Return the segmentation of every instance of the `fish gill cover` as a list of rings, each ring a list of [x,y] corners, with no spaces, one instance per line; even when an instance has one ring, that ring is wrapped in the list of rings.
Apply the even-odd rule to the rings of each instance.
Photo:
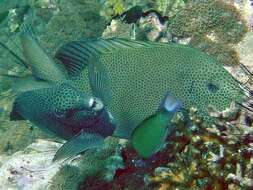
[[[209,107],[208,112],[217,120],[217,124],[207,127],[199,116],[203,114],[204,107],[199,104],[190,106],[187,112],[188,119],[180,114],[176,114],[172,122],[176,133],[169,134],[159,152],[146,159],[142,158],[133,148],[130,141],[126,142],[113,137],[108,137],[105,141],[103,148],[87,151],[81,156],[71,161],[56,163],[51,162],[58,146],[51,145],[51,149],[44,150],[44,156],[35,153],[42,151],[42,141],[34,142],[40,139],[50,139],[56,141],[62,141],[62,139],[41,130],[35,125],[27,121],[20,121],[10,122],[9,117],[16,94],[19,80],[33,72],[17,64],[17,60],[3,47],[1,51],[1,105],[0,114],[1,118],[0,135],[1,165],[0,172],[2,189],[12,188],[17,189],[163,189],[249,189],[253,187],[252,180],[252,125],[251,106],[250,102],[245,103],[229,104],[224,111]],[[241,42],[248,29],[246,18],[241,15],[250,15],[248,11],[249,1],[240,1],[237,5],[235,1],[209,0],[141,0],[130,1],[114,0],[30,0],[14,1],[1,0],[0,5],[0,41],[24,61],[19,38],[25,25],[31,26],[40,45],[49,57],[53,57],[60,46],[74,40],[101,37],[105,38],[118,37],[130,39],[168,43],[185,44],[197,48],[214,57],[229,70],[241,82],[246,84],[241,86],[248,96],[252,96],[250,89],[251,80],[246,80],[251,77],[251,59],[247,63],[247,68],[242,64],[238,53],[243,54],[252,50],[252,45],[243,46],[252,41],[251,32],[247,34],[246,42]],[[192,72],[197,76],[206,71],[197,66]],[[212,83],[205,86],[213,93],[218,87]],[[224,97],[211,100],[215,102],[224,102]],[[41,162],[47,162],[47,167],[41,168]],[[191,124],[186,127],[185,120],[190,120]],[[226,74],[220,78],[233,78]],[[50,176],[46,171],[52,172]],[[145,77],[145,72],[140,74]],[[11,78],[4,75],[12,75]],[[22,163],[22,159],[28,161]],[[234,91],[230,90],[225,93]]]

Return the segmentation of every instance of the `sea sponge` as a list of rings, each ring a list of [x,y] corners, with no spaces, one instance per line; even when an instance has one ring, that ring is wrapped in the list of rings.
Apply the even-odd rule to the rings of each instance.
[[[187,4],[169,23],[169,27],[174,35],[180,37],[191,37],[197,34],[202,35],[214,34],[218,41],[221,41],[225,43],[238,43],[243,37],[247,30],[247,28],[244,21],[241,17],[238,10],[230,4],[227,4],[222,1],[214,0],[190,0]]]

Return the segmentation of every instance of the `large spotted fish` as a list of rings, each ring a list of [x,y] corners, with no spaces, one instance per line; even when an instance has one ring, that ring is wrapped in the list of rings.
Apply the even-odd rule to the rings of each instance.
[[[20,38],[21,40],[22,50],[25,60],[23,60],[3,44],[0,44],[3,48],[7,49],[12,56],[16,59],[17,63],[31,69],[32,73],[32,76],[25,77],[14,81],[14,88],[18,93],[13,105],[10,115],[10,120],[28,120],[37,126],[44,130],[52,132],[58,136],[67,140],[67,141],[57,152],[54,158],[56,160],[68,158],[88,149],[89,148],[95,148],[103,145],[103,139],[108,136],[112,135],[115,128],[110,114],[100,99],[93,97],[74,87],[73,83],[68,78],[64,71],[49,57],[35,39],[28,33],[24,33]]]
[[[156,113],[158,105],[166,92],[170,92],[178,101],[182,102],[183,109],[187,110],[192,106],[196,107],[198,111],[198,115],[207,123],[212,123],[213,119],[209,115],[207,110],[208,106],[212,106],[219,110],[227,109],[232,101],[240,103],[244,96],[244,92],[238,83],[223,67],[216,59],[196,49],[187,46],[176,44],[166,44],[136,41],[121,39],[97,39],[95,40],[84,40],[71,42],[61,47],[55,55],[65,67],[77,88],[82,89],[101,99],[113,116],[117,124],[117,128],[115,134],[130,136],[132,130],[139,124],[148,117]]]

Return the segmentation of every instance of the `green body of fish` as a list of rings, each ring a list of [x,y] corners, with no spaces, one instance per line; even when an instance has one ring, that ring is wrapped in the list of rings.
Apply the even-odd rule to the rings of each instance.
[[[154,114],[157,110],[159,104],[163,95],[168,91],[181,102],[184,109],[188,109],[193,106],[197,108],[198,115],[206,122],[213,122],[206,109],[210,104],[219,110],[227,109],[232,101],[241,102],[244,95],[235,79],[230,75],[216,59],[196,49],[181,45],[138,42],[120,39],[112,39],[104,40],[100,39],[95,41],[80,41],[72,42],[60,48],[56,56],[60,60],[64,63],[70,74],[75,76],[75,81],[78,86],[86,90],[90,88],[93,94],[100,97],[102,93],[96,93],[97,86],[106,92],[101,97],[114,117],[117,121],[120,128],[134,128],[146,118]],[[101,79],[97,79],[99,75],[93,77],[94,73],[100,73],[107,73]],[[90,65],[94,65],[93,72],[89,71]],[[105,91],[108,86],[110,86],[110,91]],[[98,69],[101,65],[103,72]],[[85,79],[89,81],[89,83],[85,83]],[[69,65],[79,65],[73,67]],[[107,96],[111,97],[109,100]],[[79,60],[75,59],[82,58]]]

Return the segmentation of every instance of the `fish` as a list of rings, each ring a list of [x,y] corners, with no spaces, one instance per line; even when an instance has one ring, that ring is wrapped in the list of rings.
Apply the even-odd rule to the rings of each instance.
[[[161,102],[161,96],[169,92],[182,104],[182,110],[188,110],[192,107],[196,107],[198,115],[208,124],[213,123],[213,119],[208,113],[207,108],[210,104],[218,110],[226,109],[234,101],[239,103],[243,101],[245,93],[241,88],[239,83],[230,75],[216,59],[194,48],[178,44],[166,44],[115,38],[107,39],[102,38],[73,41],[61,46],[57,51],[55,57],[66,71],[59,70],[62,68],[49,58],[45,58],[46,54],[42,47],[28,35],[23,40],[24,56],[28,61],[15,57],[17,61],[32,69],[33,81],[30,90],[26,85],[26,91],[21,92],[14,102],[10,116],[11,120],[25,119],[31,121],[41,128],[49,130],[67,140],[55,155],[55,161],[73,156],[88,149],[102,145],[103,139],[108,136],[130,139],[136,127],[140,126],[157,116],[157,107]],[[96,116],[91,115],[84,117],[90,108],[87,103],[84,110],[76,109],[74,102],[81,97],[82,102],[96,101],[101,108],[94,112]],[[61,103],[68,105],[65,113],[71,113],[74,109],[74,114],[70,119],[60,112],[53,110],[61,110]],[[90,121],[89,117],[92,121],[90,125],[93,130],[87,130],[86,121]],[[155,141],[160,142],[163,137],[159,136]],[[31,106],[30,100],[37,106]],[[29,106],[33,109],[26,111]],[[44,112],[44,105],[48,108]],[[39,52],[34,54],[33,49]],[[96,123],[97,119],[102,122]],[[35,94],[40,94],[39,98]],[[46,73],[44,68],[48,69]],[[156,131],[155,127],[151,128]]]
[[[114,135],[129,139],[134,129],[143,121],[157,112],[157,107],[160,103],[161,96],[167,92],[171,92],[182,104],[182,109],[186,118],[189,110],[193,107],[197,108],[196,113],[207,126],[214,124],[216,118],[210,117],[207,107],[212,106],[219,110],[224,110],[230,106],[231,102],[236,102],[238,106],[244,101],[245,93],[240,84],[215,58],[195,48],[185,45],[170,43],[147,42],[134,40],[114,38],[106,39],[99,38],[99,39],[73,41],[66,44],[59,48],[55,56],[63,66],[64,65],[68,75],[73,78],[76,88],[83,89],[102,100],[105,105],[112,115],[116,124]]]
[[[165,141],[166,137],[170,135],[175,131],[175,127],[173,126],[171,121],[176,112],[180,111],[181,105],[181,103],[174,98],[171,93],[167,92],[165,96],[163,101],[161,102],[161,106],[160,106],[155,114],[147,118],[140,123],[134,130],[131,135],[131,144],[138,154],[144,158],[148,158],[157,152],[162,148],[165,143]]]
[[[13,103],[10,117],[10,121],[28,120],[44,131],[52,133],[61,138],[67,140],[56,153],[52,161],[66,160],[74,156],[91,148],[98,148],[102,146],[106,137],[112,135],[115,128],[113,122],[113,118],[100,99],[89,95],[74,86],[72,81],[68,79],[68,77],[45,51],[36,40],[28,33],[27,33],[20,36],[21,40],[22,50],[25,59],[23,60],[12,51],[7,48],[4,44],[0,44],[4,48],[12,55],[18,64],[32,71],[32,76],[15,79],[15,83],[14,87],[17,92],[17,95]]]
[[[84,151],[88,148],[96,148],[102,146],[104,138],[112,135],[115,127],[111,121],[112,119],[108,112],[100,100],[85,94],[81,91],[76,89],[70,84],[61,82],[63,83],[57,83],[48,87],[24,92],[18,95],[14,101],[12,111],[10,114],[10,120],[28,120],[45,131],[53,133],[62,138],[68,140],[57,152],[52,161],[54,161],[72,157]]]

